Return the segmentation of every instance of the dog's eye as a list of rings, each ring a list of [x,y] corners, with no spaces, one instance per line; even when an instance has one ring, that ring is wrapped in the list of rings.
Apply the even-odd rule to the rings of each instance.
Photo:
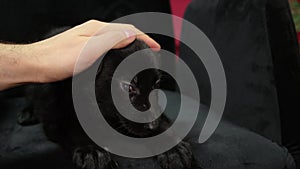
[[[120,87],[121,85],[122,90],[124,90],[126,92],[133,93],[135,90],[134,86],[127,82],[121,82]]]
[[[120,87],[121,85],[122,90],[126,91],[127,93],[129,90],[131,85],[129,84],[131,83],[121,82]]]
[[[156,81],[153,87],[155,89],[160,88],[160,84],[161,80],[160,79]]]
[[[129,91],[133,90],[133,88],[130,84],[129,87]]]

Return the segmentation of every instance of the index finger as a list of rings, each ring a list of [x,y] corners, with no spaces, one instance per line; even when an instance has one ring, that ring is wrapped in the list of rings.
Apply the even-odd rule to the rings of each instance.
[[[137,35],[137,39],[139,39],[145,42],[151,49],[155,51],[159,51],[161,48],[161,47],[155,40],[151,38],[147,35],[142,33],[142,34]]]

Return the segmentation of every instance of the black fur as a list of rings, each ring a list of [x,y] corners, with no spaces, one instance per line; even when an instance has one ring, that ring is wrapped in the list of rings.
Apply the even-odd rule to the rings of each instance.
[[[28,89],[29,97],[33,103],[25,112],[26,116],[19,114],[19,121],[24,124],[33,124],[38,118],[43,124],[45,132],[48,138],[60,145],[73,156],[73,161],[76,166],[81,169],[94,169],[115,168],[118,166],[109,153],[94,143],[86,134],[81,127],[78,120],[73,106],[72,97],[72,78],[66,80],[49,84],[33,85]],[[156,120],[150,123],[135,123],[124,118],[116,109],[113,103],[111,93],[111,84],[112,80],[112,76],[117,66],[129,55],[137,51],[148,48],[144,42],[137,40],[124,49],[112,50],[108,52],[101,64],[96,80],[96,94],[98,105],[103,115],[111,126],[120,132],[128,136],[141,138],[153,136],[165,131],[171,124],[167,117],[163,115]],[[124,83],[126,87],[130,87],[129,96],[132,103],[135,108],[142,111],[149,109],[151,105],[148,100],[148,96],[151,91],[156,88],[160,88],[160,84],[163,82],[163,77],[168,77],[165,73],[157,69],[149,69],[139,73],[131,82],[125,83],[120,81],[120,88]],[[192,155],[190,147],[188,143],[180,143],[178,146],[166,153],[158,156],[158,159],[164,169],[185,169],[191,167],[191,163]],[[150,51],[142,53],[151,57],[155,57],[156,53]],[[29,122],[23,117],[32,117],[27,119]],[[31,111],[31,115],[27,114]]]

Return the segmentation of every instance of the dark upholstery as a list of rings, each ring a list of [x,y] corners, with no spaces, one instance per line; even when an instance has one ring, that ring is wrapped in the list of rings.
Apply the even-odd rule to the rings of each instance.
[[[238,125],[248,128],[271,139],[280,143],[280,124],[279,109],[273,69],[272,58],[268,38],[268,33],[266,28],[265,5],[262,0],[214,0],[208,1],[194,0],[187,10],[185,18],[193,23],[203,31],[211,41],[219,54],[224,67],[227,80],[227,101],[224,114],[224,117]],[[192,51],[182,44],[180,57],[190,65],[197,78],[200,89],[201,99],[205,104],[209,104],[210,100],[210,85],[206,71],[201,61],[194,56]],[[182,34],[183,38],[188,38],[189,34],[185,30],[184,25]]]
[[[293,156],[294,156],[300,169],[300,135],[296,132],[300,127],[300,122],[299,124],[300,116],[299,108],[300,92],[300,64],[299,47],[298,42],[291,15],[287,1],[281,0],[276,0],[274,1],[269,1],[267,8],[268,13],[267,17],[268,19],[268,23],[269,37],[274,66],[275,67],[274,72],[276,80],[276,84],[278,96],[281,119],[282,133],[282,140],[283,144],[288,148]]]
[[[287,0],[214,0],[207,1],[203,0],[194,0],[187,10],[185,18],[200,28],[210,39],[217,50],[223,63],[226,75],[228,92],[224,118],[237,125],[245,127],[265,137],[278,143],[283,143],[288,148],[300,165],[299,157],[300,149],[299,135],[296,130],[300,127],[299,118],[299,110],[298,103],[300,99],[300,70],[299,51],[297,39],[289,7]],[[210,85],[206,71],[200,60],[196,59],[192,51],[182,43],[180,57],[189,64],[196,75],[203,103],[210,105]],[[188,38],[190,36],[183,25],[183,38]]]

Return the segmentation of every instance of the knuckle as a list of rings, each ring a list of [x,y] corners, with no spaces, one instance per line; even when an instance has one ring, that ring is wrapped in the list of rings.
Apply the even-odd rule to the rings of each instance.
[[[93,19],[92,19],[88,21],[87,20],[86,24],[91,25],[96,25],[100,23],[100,21]]]
[[[135,29],[137,28],[133,25],[131,24],[130,24],[126,24],[128,28]]]

